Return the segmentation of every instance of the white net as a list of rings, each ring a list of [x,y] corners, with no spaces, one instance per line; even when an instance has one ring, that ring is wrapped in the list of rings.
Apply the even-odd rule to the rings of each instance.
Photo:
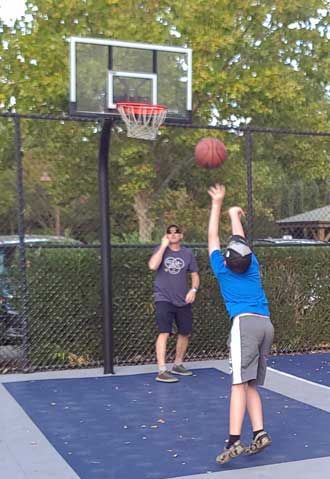
[[[127,127],[127,137],[149,140],[155,140],[157,136],[159,128],[166,118],[167,108],[159,105],[131,103],[117,103],[117,108],[121,116]]]

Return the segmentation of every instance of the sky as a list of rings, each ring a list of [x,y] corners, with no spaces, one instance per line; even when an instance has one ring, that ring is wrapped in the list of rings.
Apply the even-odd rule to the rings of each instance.
[[[12,23],[15,19],[20,17],[23,16],[25,9],[26,0],[0,0],[0,17],[4,22],[8,24]]]

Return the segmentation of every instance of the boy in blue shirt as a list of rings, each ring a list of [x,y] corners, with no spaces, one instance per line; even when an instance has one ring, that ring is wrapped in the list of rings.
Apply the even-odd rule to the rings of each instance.
[[[230,359],[232,371],[232,383],[230,403],[229,432],[229,438],[225,449],[217,456],[216,460],[219,464],[223,464],[243,453],[254,454],[272,443],[269,435],[263,428],[263,415],[261,399],[255,385],[264,383],[266,371],[266,358],[269,353],[273,339],[274,332],[270,317],[267,299],[262,287],[258,261],[246,242],[244,230],[241,221],[244,212],[240,207],[236,206],[229,209],[232,233],[225,255],[220,252],[219,223],[222,205],[225,194],[225,189],[224,185],[215,184],[208,192],[212,200],[208,231],[208,244],[211,266],[218,281],[225,305],[232,323],[228,344],[230,349]],[[248,410],[253,430],[253,438],[250,446],[246,449],[240,440],[241,431],[246,409]]]

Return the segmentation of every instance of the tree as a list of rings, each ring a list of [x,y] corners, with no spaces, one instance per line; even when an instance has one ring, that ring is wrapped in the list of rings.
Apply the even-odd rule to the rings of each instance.
[[[14,108],[21,112],[62,113],[67,111],[68,60],[66,39],[71,36],[103,37],[193,47],[193,111],[195,121],[206,125],[210,122],[285,127],[322,130],[327,128],[329,116],[329,14],[326,0],[292,0],[289,5],[285,0],[248,2],[241,0],[184,0],[140,1],[94,0],[92,6],[81,0],[31,0],[28,8],[33,21],[17,21],[13,27],[2,26],[2,42],[0,46],[1,85],[0,100],[3,110]],[[190,168],[194,143],[203,133],[165,130],[154,145],[128,141],[119,134],[112,148],[112,216],[115,235],[139,230],[141,239],[150,240],[153,229],[156,236],[170,214],[168,198],[174,198],[173,211],[181,205],[195,230],[194,214],[205,219],[207,197],[205,190],[207,181],[214,178],[200,169]],[[276,172],[290,183],[297,174],[304,178],[312,176],[315,180],[325,181],[328,174],[329,148],[325,142],[319,142],[316,146],[305,140],[292,137],[281,143],[270,137],[255,144],[254,154],[264,162],[254,164],[254,174],[260,188],[255,207],[261,216],[271,217],[270,206],[264,205],[263,199],[270,195],[275,152]],[[80,190],[92,187],[81,176],[82,169],[88,176],[95,157],[97,125],[83,132],[80,127],[72,126],[70,139],[56,124],[57,139],[52,147],[50,137],[44,137],[45,149],[59,152],[59,146],[72,141],[72,146],[58,163],[63,165],[56,169],[56,185],[48,186],[48,194],[53,198],[51,208],[61,201],[66,205],[69,223],[76,219],[75,199],[80,198]],[[244,181],[246,173],[225,167],[221,175],[234,190],[240,185],[239,196],[245,201]],[[230,163],[243,163],[242,142],[234,135],[224,135],[230,154]],[[88,147],[83,149],[84,161],[76,152],[84,142],[83,137],[89,138]],[[42,149],[33,146],[33,157],[37,163],[43,156]],[[66,175],[76,169],[79,180],[69,181]],[[33,142],[33,134],[30,127],[24,136]],[[312,155],[314,159],[312,169],[307,161]],[[203,237],[201,231],[191,237]],[[51,154],[47,164],[54,162]],[[80,161],[87,165],[81,169]],[[182,171],[177,164],[185,165]]]

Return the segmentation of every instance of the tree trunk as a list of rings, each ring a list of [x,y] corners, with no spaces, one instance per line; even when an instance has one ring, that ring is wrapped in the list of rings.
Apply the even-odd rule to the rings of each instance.
[[[142,242],[150,242],[152,237],[152,233],[154,226],[154,221],[150,217],[148,213],[150,209],[151,203],[150,195],[146,192],[142,192],[136,193],[133,206],[136,213],[138,219],[139,231],[139,240]]]

